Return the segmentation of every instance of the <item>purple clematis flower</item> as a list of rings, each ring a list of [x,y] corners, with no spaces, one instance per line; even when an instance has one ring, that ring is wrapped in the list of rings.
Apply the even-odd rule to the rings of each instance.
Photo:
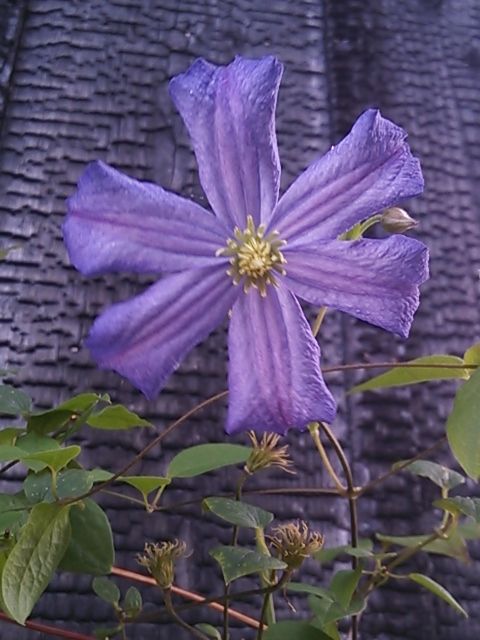
[[[170,83],[170,93],[189,131],[199,166],[201,183],[214,213],[157,185],[135,181],[101,162],[89,164],[69,202],[64,234],[71,261],[83,274],[92,275],[115,271],[165,274],[158,282],[134,299],[114,305],[97,319],[86,342],[99,366],[120,372],[152,399],[185,355],[231,313],[229,333],[229,407],[226,430],[231,433],[247,429],[285,433],[289,428],[304,429],[311,420],[333,421],[336,405],[321,376],[319,349],[296,297],[318,306],[334,307],[406,338],[419,300],[419,286],[427,277],[427,249],[421,242],[399,235],[383,239],[338,240],[338,236],[366,217],[422,192],[423,181],[419,163],[410,153],[405,132],[372,109],[363,113],[345,139],[308,167],[279,200],[280,169],[273,116],[283,67],[273,56],[255,60],[237,57],[229,66],[218,67],[200,59]]]

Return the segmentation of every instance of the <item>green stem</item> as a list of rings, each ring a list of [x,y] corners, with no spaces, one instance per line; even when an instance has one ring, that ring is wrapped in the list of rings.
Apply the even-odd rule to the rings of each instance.
[[[223,636],[224,640],[229,640],[229,605],[230,583],[225,583],[224,592],[223,624]],[[243,472],[240,476],[236,486],[235,497],[237,501],[241,500],[243,487],[248,477],[248,473]],[[238,542],[239,529],[238,525],[234,525],[232,532],[231,546],[236,546]]]
[[[309,424],[309,431],[321,458],[323,464],[326,470],[336,487],[337,492],[341,495],[345,494],[347,488],[344,487],[330,462],[328,455],[321,441],[319,433],[319,422],[313,422]]]
[[[172,600],[170,588],[163,591],[163,595],[166,609],[175,622],[181,627],[186,630],[194,636],[200,640],[209,640],[207,636],[197,629],[193,627],[186,622],[179,616],[174,607]]]

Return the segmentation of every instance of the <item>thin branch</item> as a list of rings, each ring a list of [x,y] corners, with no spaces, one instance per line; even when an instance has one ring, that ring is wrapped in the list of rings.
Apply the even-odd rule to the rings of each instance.
[[[358,519],[356,499],[358,495],[358,490],[354,485],[352,472],[348,460],[342,447],[334,434],[326,423],[320,421],[320,425],[335,451],[344,472],[347,485],[347,497],[349,506],[350,520],[351,546],[355,549],[358,545]],[[352,619],[351,634],[352,640],[357,640],[358,636],[358,622],[359,620],[357,615],[353,615]],[[358,565],[358,560],[354,555],[352,558],[352,569],[355,570]]]
[[[335,486],[337,491],[340,495],[344,495],[347,489],[342,484],[330,461],[319,435],[319,422],[314,423],[310,423],[309,427],[309,431],[321,458],[322,462],[326,469]]]
[[[364,370],[380,368],[405,368],[428,369],[451,369],[455,370],[462,369],[476,369],[480,366],[475,364],[470,365],[466,364],[451,365],[447,364],[423,364],[407,362],[374,362],[372,363],[356,363],[340,365],[336,365],[322,368],[322,373],[329,373],[354,370]]]
[[[438,440],[430,447],[420,452],[413,457],[405,461],[394,468],[383,474],[358,490],[357,497],[358,497],[369,491],[392,476],[400,472],[414,462],[423,458],[433,452],[446,442],[447,438],[448,437],[444,436]]]
[[[192,635],[200,640],[208,640],[207,636],[199,630],[189,624],[180,617],[176,611],[171,597],[171,589],[165,589],[163,592],[165,606],[172,619],[181,627],[186,630]]]
[[[28,629],[33,631],[37,631],[50,637],[51,636],[62,638],[69,640],[95,640],[94,637],[86,635],[65,629],[45,624],[32,621],[27,621],[24,626]],[[22,626],[10,618],[5,614],[0,612],[0,620],[18,626]]]
[[[198,594],[173,585],[172,592],[184,598],[199,604],[203,603],[210,608],[221,613],[223,612],[224,605],[214,601],[208,602],[206,598]],[[113,567],[111,573],[113,575],[153,586],[157,586],[156,581],[151,577],[135,572],[117,567]],[[229,613],[230,617],[238,620],[255,629],[259,627],[259,623],[254,619],[239,612],[234,609],[229,608]],[[179,606],[178,610],[183,609]]]
[[[182,416],[171,424],[147,445],[126,464],[123,468],[118,471],[110,478],[104,482],[96,485],[89,491],[78,497],[66,500],[61,504],[68,504],[72,502],[76,502],[91,496],[108,487],[121,476],[125,475],[127,472],[139,462],[168,435],[176,428],[181,425],[193,415],[207,406],[227,396],[229,391],[223,391],[198,404],[188,411]]]

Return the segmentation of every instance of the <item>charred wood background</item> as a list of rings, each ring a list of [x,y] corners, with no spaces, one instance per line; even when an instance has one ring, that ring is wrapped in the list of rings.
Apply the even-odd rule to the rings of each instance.
[[[69,265],[60,235],[65,203],[86,163],[98,157],[137,178],[158,182],[167,188],[204,202],[186,132],[167,95],[167,81],[201,55],[216,63],[228,63],[236,53],[252,57],[275,53],[287,66],[280,92],[277,124],[284,188],[312,159],[342,137],[362,110],[373,105],[409,131],[411,147],[420,156],[426,179],[425,195],[410,206],[421,225],[418,234],[430,246],[432,279],[423,287],[423,299],[408,343],[335,312],[328,315],[322,333],[324,363],[341,363],[369,357],[402,358],[437,352],[460,353],[480,335],[479,277],[480,253],[480,4],[475,0],[211,0],[0,0],[0,244],[22,243],[22,248],[0,264],[0,365],[19,370],[14,380],[28,390],[41,408],[88,388],[107,392],[155,422],[159,430],[190,407],[225,387],[225,335],[220,329],[187,358],[156,402],[149,403],[117,375],[96,370],[81,342],[101,308],[141,290],[148,280],[124,276],[85,280]],[[352,375],[327,379],[342,407],[335,426],[350,454],[358,484],[386,470],[393,461],[413,455],[442,434],[455,386],[444,384],[344,399],[342,391],[357,379]],[[421,557],[416,562],[417,569],[435,576],[470,610],[471,619],[464,622],[440,602],[409,584],[393,584],[378,593],[362,620],[362,639],[480,638],[478,548],[472,548],[472,565],[459,567],[454,561]],[[200,521],[200,511],[187,521],[178,512],[152,516],[105,496],[101,501],[112,519],[120,566],[132,566],[145,541],[173,535],[187,539],[197,559],[177,576],[183,587],[211,593],[217,570],[207,554],[221,528]],[[366,537],[376,530],[398,534],[419,533],[428,525],[432,492],[426,483],[402,475],[360,502],[361,534]],[[35,610],[35,616],[86,631],[109,620],[109,611],[92,597],[89,580],[61,573]],[[304,516],[325,532],[329,544],[343,543],[349,537],[346,504],[329,500],[263,500],[281,520]],[[224,406],[215,406],[198,415],[145,461],[138,473],[162,473],[170,456],[184,445],[223,439]],[[89,464],[115,469],[148,441],[149,433],[116,434],[91,432],[82,435]],[[289,436],[293,456],[306,473],[293,480],[274,473],[264,477],[265,486],[327,483],[305,435]],[[205,491],[231,489],[232,474],[218,473],[204,482]],[[131,631],[131,638],[170,637],[170,628],[142,627]],[[3,625],[0,638],[34,638],[36,634]],[[187,482],[165,502],[187,499],[199,485]],[[305,570],[305,580],[318,580],[318,567],[312,563]],[[11,486],[20,479],[17,471],[7,478]]]

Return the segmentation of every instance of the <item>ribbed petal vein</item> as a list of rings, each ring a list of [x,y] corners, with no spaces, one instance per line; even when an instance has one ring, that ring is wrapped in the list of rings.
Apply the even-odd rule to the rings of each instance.
[[[75,267],[85,275],[94,275],[115,271],[130,271],[144,273],[159,273],[163,271],[174,271],[217,264],[219,259],[215,255],[216,250],[224,245],[227,233],[222,224],[209,212],[189,200],[169,192],[156,185],[135,180],[101,162],[97,161],[90,164],[80,179],[77,190],[68,201],[68,213],[64,226],[64,236],[70,258]]]
[[[126,377],[148,397],[153,398],[163,386],[166,380],[189,351],[206,337],[224,319],[239,293],[239,288],[235,287],[221,267],[186,271],[181,273],[167,275],[140,295],[132,299],[115,305],[106,310],[95,322],[86,343],[95,359],[101,368],[112,369]]]
[[[417,195],[423,191],[423,178],[418,160],[412,156],[406,140],[407,135],[405,131],[380,115],[377,110],[368,110],[358,119],[349,135],[325,155],[311,165],[297,179],[281,198],[270,221],[269,228],[278,230],[281,236],[290,243],[334,239],[361,220],[404,199]]]
[[[276,139],[274,118],[278,88],[284,67],[273,57],[251,60],[239,57],[227,67],[217,67],[201,59],[197,60],[187,72],[176,77],[170,82],[170,94],[188,129],[197,158],[202,186],[215,213],[232,229],[237,224],[241,229],[245,228],[247,215],[251,215],[256,223],[267,220],[277,202],[280,176],[280,167]]]
[[[419,304],[419,285],[428,278],[428,251],[424,244],[413,239],[397,235],[381,240],[364,239],[352,242],[330,241],[311,243],[303,246],[287,247],[284,253],[287,260],[285,283],[299,297],[317,306],[333,307],[404,337],[408,336],[414,313]]]
[[[277,288],[269,287],[266,298],[262,298],[255,289],[239,297],[232,311],[229,333],[229,385],[230,395],[227,431],[231,433],[247,429],[284,433],[290,428],[303,429],[313,420],[331,421],[335,414],[335,401],[326,387],[320,369],[320,351],[298,302],[290,292],[281,285]]]

